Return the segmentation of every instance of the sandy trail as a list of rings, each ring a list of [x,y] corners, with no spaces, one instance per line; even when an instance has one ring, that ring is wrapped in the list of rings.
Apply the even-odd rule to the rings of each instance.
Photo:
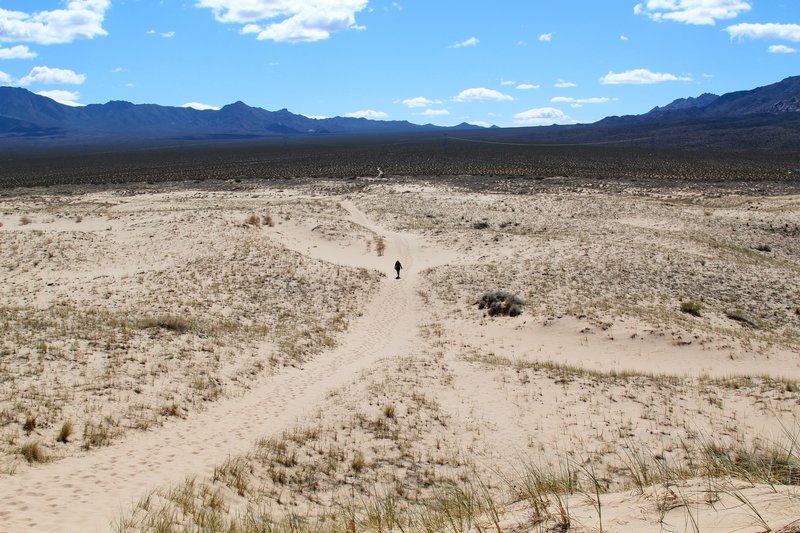
[[[188,476],[210,475],[214,467],[232,456],[247,452],[259,437],[278,434],[312,413],[330,390],[346,384],[379,359],[405,353],[416,336],[420,302],[416,294],[417,269],[413,268],[421,247],[414,236],[388,232],[375,226],[353,204],[344,205],[355,222],[386,235],[387,256],[380,258],[390,273],[395,257],[404,262],[403,279],[395,280],[393,275],[387,275],[377,296],[365,305],[362,316],[353,322],[349,331],[333,352],[320,355],[298,368],[286,368],[266,379],[241,397],[220,401],[204,412],[191,414],[187,419],[171,422],[155,430],[133,435],[123,443],[35,468],[7,478],[0,485],[0,532],[41,531],[83,532],[108,531],[112,520],[150,490],[179,482]],[[375,264],[374,257],[365,258],[366,267]]]

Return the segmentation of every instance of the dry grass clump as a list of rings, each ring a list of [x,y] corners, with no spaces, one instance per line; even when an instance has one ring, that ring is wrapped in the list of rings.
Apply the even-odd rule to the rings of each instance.
[[[74,429],[73,425],[71,421],[65,421],[62,425],[60,430],[56,439],[58,442],[66,444],[73,433]]]
[[[255,214],[250,214],[245,220],[245,225],[256,227],[260,227],[262,222],[260,216]]]
[[[48,458],[44,450],[39,441],[30,441],[20,446],[18,452],[28,463],[43,463],[48,461]]]

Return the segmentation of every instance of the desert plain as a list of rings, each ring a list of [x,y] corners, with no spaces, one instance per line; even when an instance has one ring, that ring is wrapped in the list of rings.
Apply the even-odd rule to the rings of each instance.
[[[6,189],[0,204],[0,531],[130,532],[215,531],[423,531],[800,532],[800,191],[793,180],[766,189],[762,184],[523,176],[406,176],[387,173],[378,177],[242,180]],[[392,267],[397,259],[404,265],[398,280]]]

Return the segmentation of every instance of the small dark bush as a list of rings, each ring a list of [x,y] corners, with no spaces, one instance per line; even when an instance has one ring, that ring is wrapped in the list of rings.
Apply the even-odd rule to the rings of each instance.
[[[726,317],[730,319],[741,323],[749,327],[756,327],[756,322],[743,312],[738,310],[730,310],[725,313]]]
[[[771,252],[772,250],[771,246],[766,244],[759,244],[754,248],[758,251],[767,252]]]
[[[490,228],[490,223],[483,221],[480,222],[477,222],[473,223],[473,229],[481,230]]]
[[[693,316],[700,317],[701,315],[700,311],[701,307],[698,303],[691,301],[686,301],[681,303],[680,310],[685,313],[689,314]]]
[[[185,333],[191,328],[188,322],[182,318],[170,315],[167,315],[156,318],[146,318],[140,322],[141,329],[158,328],[175,332],[180,334]]]
[[[486,309],[490,316],[501,315],[514,317],[521,314],[524,301],[516,295],[503,291],[493,291],[483,294],[477,303],[479,309]]]

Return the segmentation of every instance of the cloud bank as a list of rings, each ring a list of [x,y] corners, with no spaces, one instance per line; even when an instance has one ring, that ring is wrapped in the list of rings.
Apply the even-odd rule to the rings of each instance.
[[[104,36],[108,34],[102,27],[106,11],[111,5],[110,0],[72,0],[67,2],[65,8],[48,11],[41,11],[30,13],[8,10],[0,8],[0,41],[7,42],[31,42],[44,45],[68,43],[81,38],[91,39],[97,36]]]
[[[800,42],[800,24],[785,24],[771,23],[763,24],[744,23],[730,26],[725,29],[732,38],[773,39],[777,39],[786,40],[794,42]]]
[[[40,91],[35,94],[46,97],[64,105],[75,107],[81,107],[84,105],[79,103],[80,93],[75,91],[55,90],[51,90],[47,91]]]
[[[344,117],[353,118],[364,118],[373,120],[376,119],[382,119],[388,117],[387,113],[381,111],[377,111],[369,109],[351,112],[346,114],[345,113]]]
[[[30,51],[28,47],[23,45],[18,45],[8,48],[4,48],[0,47],[0,60],[15,59],[27,59],[34,58],[38,55],[34,52]]]
[[[510,101],[514,98],[497,90],[479,87],[477,88],[470,88],[462,91],[453,99],[458,102],[481,101]]]
[[[691,81],[691,77],[682,76],[678,76],[668,73],[659,73],[653,72],[648,69],[635,69],[633,70],[616,73],[611,71],[600,79],[600,83],[606,85],[615,85],[628,84],[635,85],[654,84],[672,81]]]
[[[463,41],[450,45],[449,48],[458,48],[474,46],[480,42],[479,39],[473,36]]]
[[[355,15],[367,6],[369,0],[197,0],[195,7],[211,9],[216,20],[223,23],[241,24],[241,34],[255,34],[258,40],[268,40],[293,43],[318,41],[328,39],[333,33],[349,29],[365,29],[356,24]]]
[[[205,110],[212,110],[216,111],[220,109],[220,107],[202,103],[196,102],[188,102],[180,106],[184,108],[189,108],[202,111]]]
[[[80,85],[84,83],[86,76],[68,69],[52,68],[45,66],[37,66],[32,68],[29,74],[17,81],[20,85],[43,84],[63,84]]]
[[[514,119],[515,124],[522,125],[532,125],[534,126],[570,123],[574,121],[559,109],[551,107],[543,107],[541,108],[535,108],[515,114]]]
[[[750,1],[740,0],[648,0],[643,3],[636,4],[634,8],[634,14],[647,16],[652,20],[659,22],[666,20],[696,25],[714,25],[717,20],[725,20],[735,18],[742,13],[748,11],[752,8]]]
[[[405,99],[400,102],[410,108],[420,108],[435,104],[439,104],[443,103],[439,100],[431,100],[427,98],[422,96],[418,96],[413,98]]]

